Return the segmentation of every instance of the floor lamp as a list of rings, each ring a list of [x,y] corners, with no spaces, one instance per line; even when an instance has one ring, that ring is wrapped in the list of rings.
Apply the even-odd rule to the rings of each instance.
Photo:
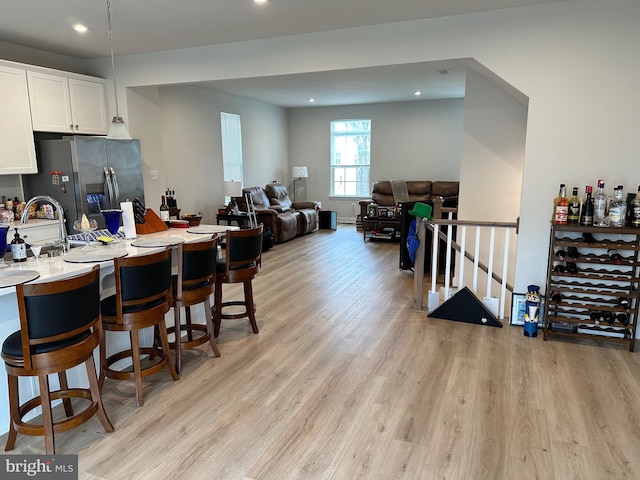
[[[308,170],[307,166],[294,166],[292,170],[292,177],[294,177],[293,184],[293,201],[296,202],[296,182],[302,178],[308,178]]]

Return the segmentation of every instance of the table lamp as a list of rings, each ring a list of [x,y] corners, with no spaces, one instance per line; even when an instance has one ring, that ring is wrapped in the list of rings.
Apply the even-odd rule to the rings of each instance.
[[[236,202],[234,201],[233,197],[238,197],[242,196],[242,182],[232,181],[224,181],[223,186],[223,192],[226,197],[231,197],[228,205],[229,212],[237,216],[241,213]]]
[[[296,182],[302,178],[308,178],[308,170],[307,166],[293,166],[292,171],[292,177],[294,177],[293,184],[293,199],[295,203],[296,196]]]

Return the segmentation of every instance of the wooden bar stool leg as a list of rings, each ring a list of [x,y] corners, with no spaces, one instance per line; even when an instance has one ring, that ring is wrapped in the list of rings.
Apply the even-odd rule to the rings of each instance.
[[[72,406],[70,397],[63,397],[63,404],[66,416],[70,417],[74,415],[73,407]],[[58,372],[59,384],[61,390],[69,390],[67,378],[66,371]]]
[[[214,335],[214,330],[212,308],[211,310],[210,303],[208,296],[204,303],[205,315],[207,327],[209,334],[209,340],[214,356],[219,357],[222,355],[217,345],[216,337]]]
[[[10,415],[9,430],[5,447],[5,451],[11,451],[14,447],[17,436],[17,432],[14,425],[14,419],[19,419],[19,405],[18,382],[18,377],[13,375],[7,375],[8,385]]]
[[[222,285],[217,283],[216,282],[215,293],[215,303],[213,308],[214,326],[214,337],[217,338],[219,334],[221,324],[222,296]]]
[[[174,381],[179,380],[179,376],[174,368],[173,364],[170,360],[170,349],[168,341],[168,336],[166,327],[164,319],[157,325],[159,326],[161,343],[162,343],[162,349],[168,360],[167,364],[170,373]]]
[[[143,398],[142,379],[141,370],[140,349],[139,344],[138,331],[134,329],[130,333],[132,356],[133,369],[136,391],[136,403],[138,407],[142,406],[144,402]]]
[[[44,429],[45,443],[45,450],[46,454],[55,454],[55,443],[53,427],[53,422],[48,377],[42,374],[39,378],[40,395],[42,411],[42,420]]]
[[[186,305],[185,310],[185,322],[187,326],[188,327],[192,326],[191,325],[191,314],[190,307]],[[188,328],[187,329],[187,338],[190,343],[193,339],[193,333],[191,328]]]
[[[255,307],[253,299],[252,283],[249,279],[249,281],[244,282],[244,291],[246,308],[252,329],[254,334],[258,334],[259,330],[255,318]]]
[[[100,387],[97,375],[93,356],[90,356],[85,362],[88,379],[93,402],[96,402],[98,408],[96,413],[103,427],[106,432],[113,432],[114,428],[109,419],[104,409],[100,391]]]
[[[181,320],[180,309],[177,305],[174,309],[174,334],[175,356],[175,371],[179,374],[181,371],[181,355],[182,351],[181,332]]]

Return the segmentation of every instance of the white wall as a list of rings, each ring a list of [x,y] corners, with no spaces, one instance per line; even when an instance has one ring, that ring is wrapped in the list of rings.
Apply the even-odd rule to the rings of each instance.
[[[335,210],[340,218],[355,220],[351,205],[360,198],[337,199],[329,197],[330,121],[339,119],[368,118],[372,119],[371,146],[371,181],[393,179],[418,180],[458,180],[460,172],[460,155],[462,128],[463,99],[423,101],[313,108],[289,109],[289,157],[292,165],[308,165],[310,176],[299,183],[300,200],[320,200],[324,209]],[[360,213],[358,205],[355,213]]]
[[[130,133],[141,141],[145,180],[145,195],[148,206],[157,208],[166,188],[175,190],[182,213],[200,211],[204,214],[203,223],[214,223],[217,210],[224,205],[220,120],[220,111],[239,114],[241,118],[243,143],[244,186],[263,185],[268,181],[285,179],[288,162],[286,137],[287,121],[286,109],[256,101],[190,86],[136,88],[129,91],[127,97],[132,114],[130,120]],[[158,181],[152,181],[149,174],[152,169],[158,170]]]

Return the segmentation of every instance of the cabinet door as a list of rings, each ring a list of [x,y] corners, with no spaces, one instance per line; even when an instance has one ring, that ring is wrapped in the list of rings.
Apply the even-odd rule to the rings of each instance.
[[[72,133],[72,120],[70,104],[68,82],[66,77],[36,72],[27,71],[31,111],[33,126],[33,130],[38,131]]]
[[[74,132],[79,133],[99,135],[105,135],[107,131],[105,100],[105,88],[103,83],[70,78],[68,79],[71,104],[71,113],[73,120]]]
[[[0,66],[0,99],[2,122],[2,128],[0,128],[0,174],[10,174],[37,173],[37,167],[29,104],[29,98],[25,70]]]

